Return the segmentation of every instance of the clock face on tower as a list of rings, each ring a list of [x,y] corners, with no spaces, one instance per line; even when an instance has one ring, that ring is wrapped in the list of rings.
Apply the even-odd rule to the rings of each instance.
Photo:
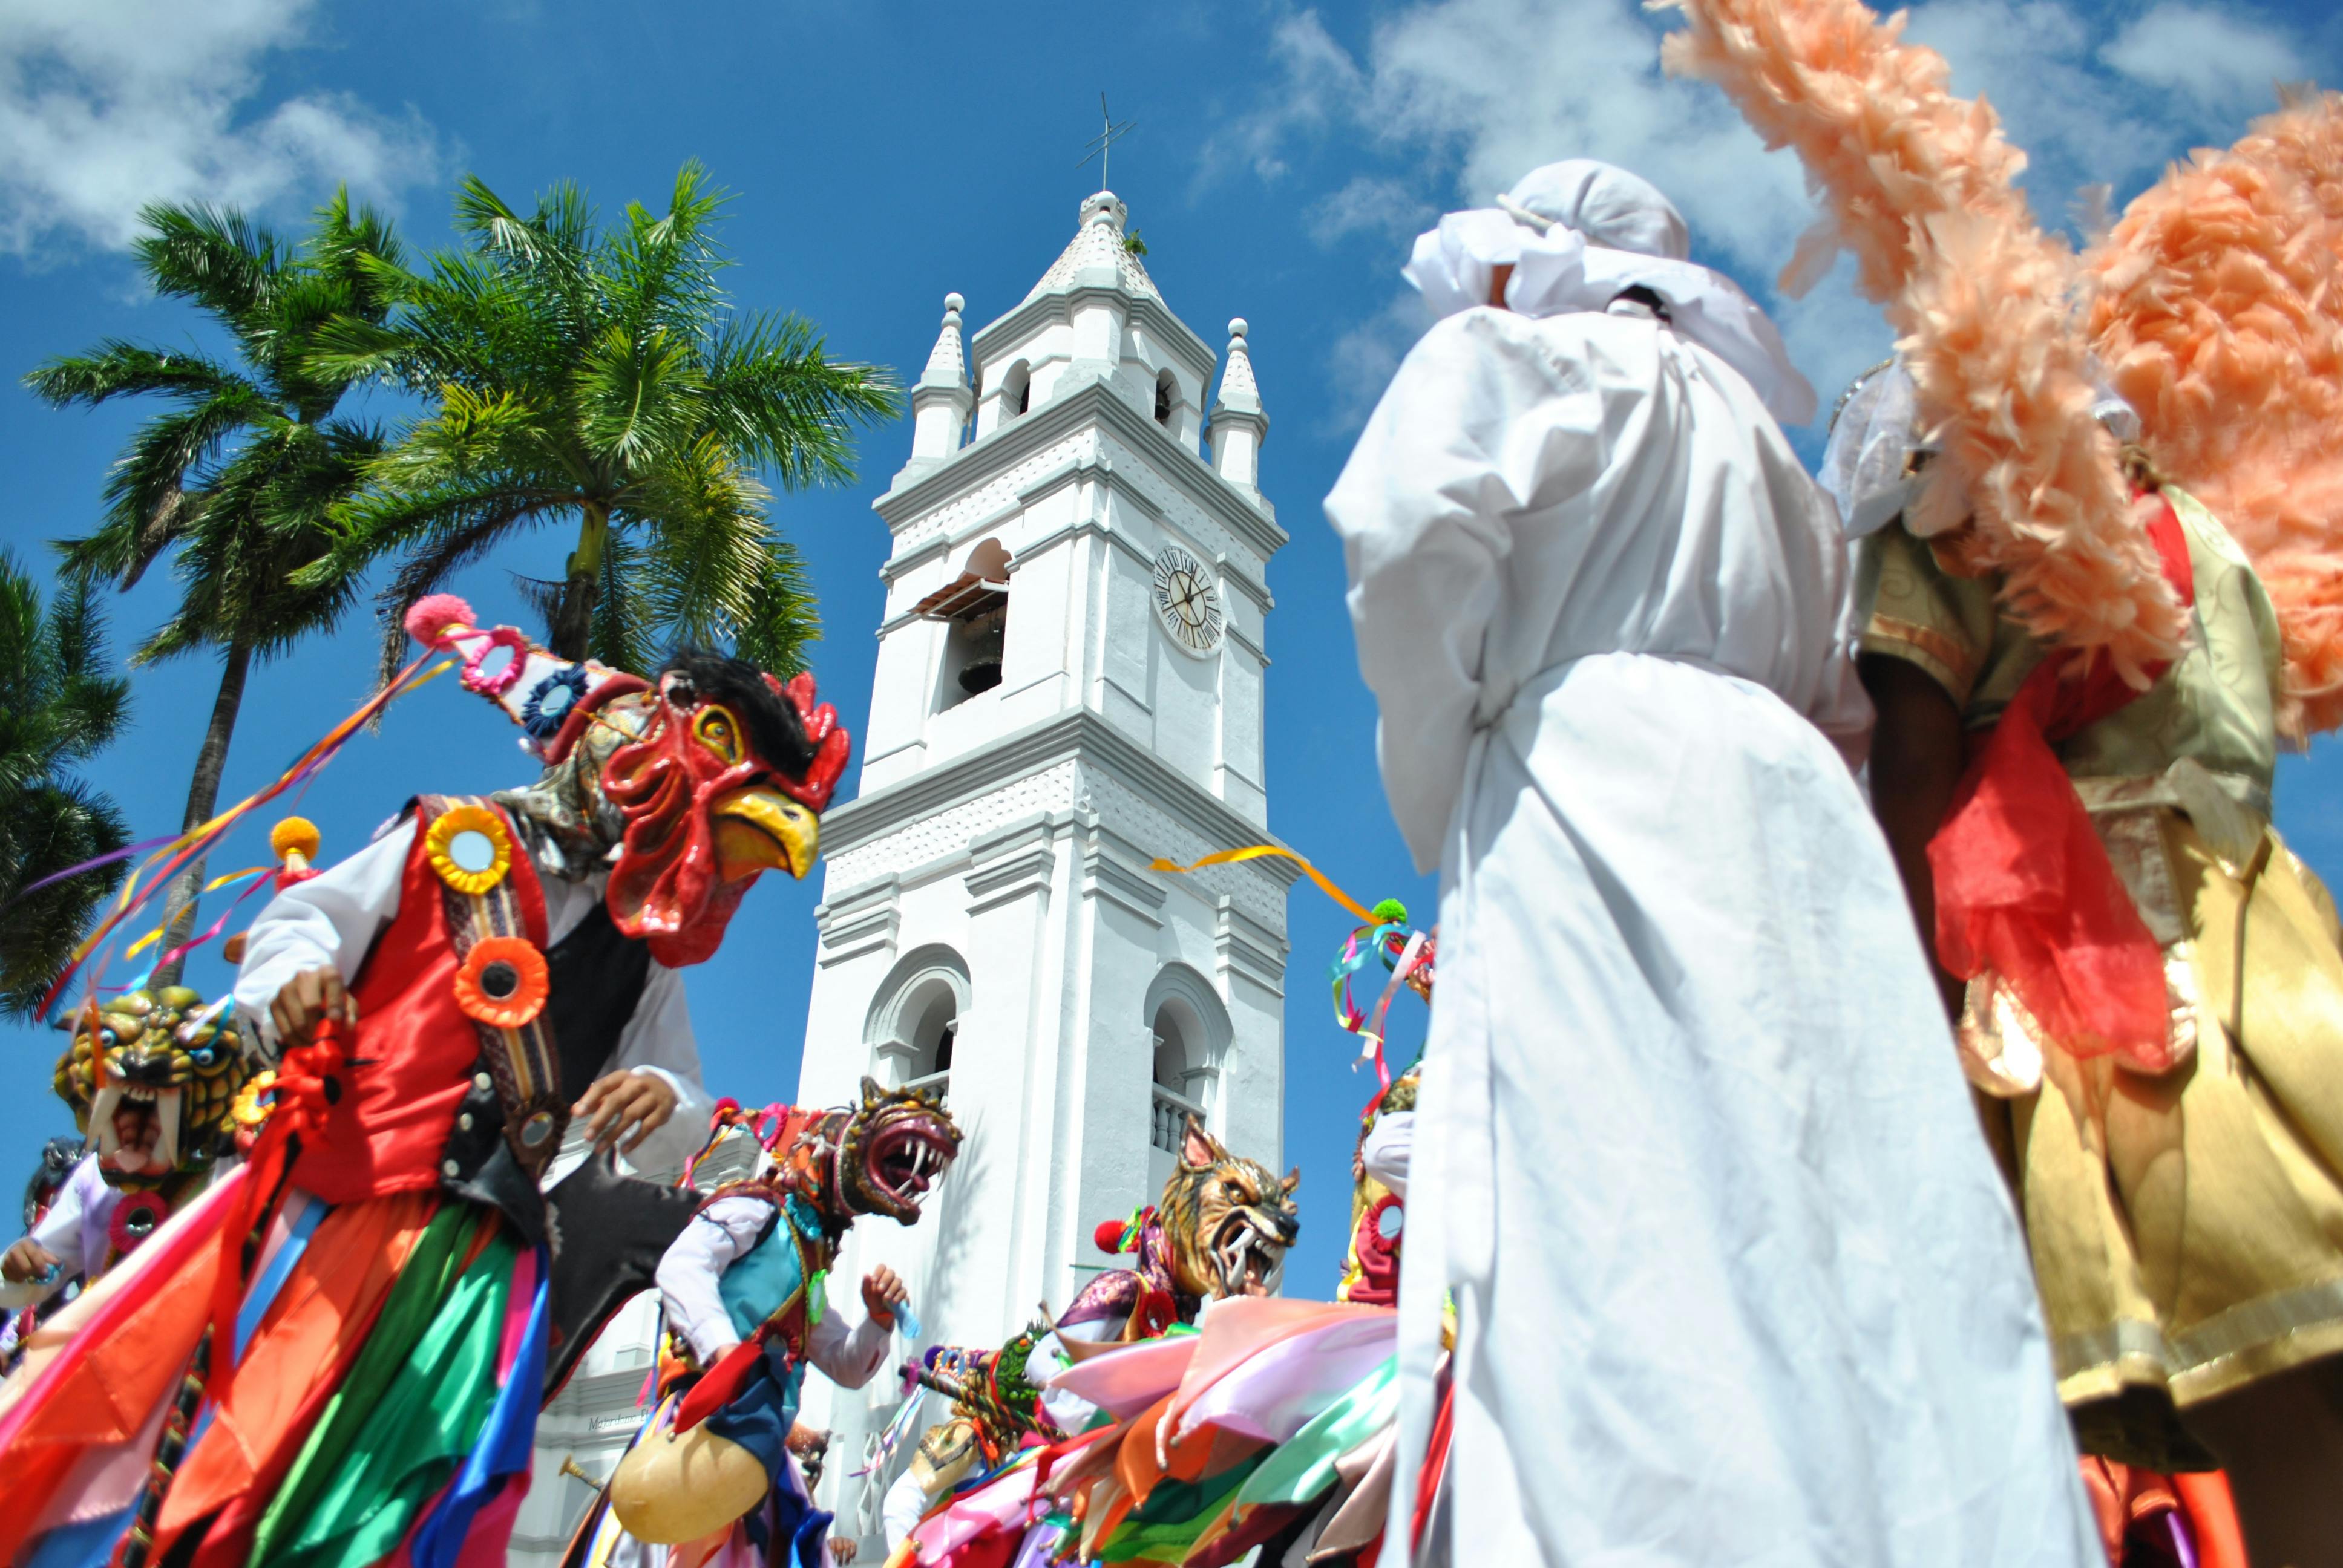
[[[1153,567],[1153,596],[1158,617],[1177,648],[1196,658],[1207,657],[1219,648],[1224,628],[1224,616],[1219,588],[1205,565],[1179,546],[1166,546],[1156,556]]]

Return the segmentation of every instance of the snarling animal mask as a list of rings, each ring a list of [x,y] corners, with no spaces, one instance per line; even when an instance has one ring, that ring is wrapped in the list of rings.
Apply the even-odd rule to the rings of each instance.
[[[151,1190],[208,1169],[232,1146],[231,1105],[251,1072],[231,1011],[204,1008],[200,994],[181,986],[126,993],[75,1015],[72,1042],[55,1068],[55,1086],[88,1135],[108,1184],[132,1190]]]
[[[405,618],[408,632],[429,646],[463,655],[465,687],[497,702],[529,736],[524,744],[549,766],[537,785],[497,798],[546,830],[569,875],[611,859],[606,901],[620,931],[647,941],[655,959],[669,968],[702,962],[719,947],[729,918],[757,875],[777,868],[805,877],[819,850],[818,823],[849,758],[851,742],[830,705],[818,702],[809,673],[783,683],[744,661],[688,648],[675,654],[653,681],[598,663],[559,659],[508,627],[478,629],[469,606],[450,595],[418,600]]]
[[[833,1234],[840,1233],[860,1215],[891,1217],[907,1227],[919,1221],[922,1204],[956,1159],[962,1135],[940,1099],[919,1089],[882,1090],[868,1076],[861,1080],[860,1104],[815,1112],[791,1111],[770,1146],[774,1179],[796,1188],[814,1207]]]
[[[1274,1292],[1281,1279],[1286,1252],[1299,1236],[1298,1170],[1282,1180],[1260,1162],[1233,1155],[1191,1115],[1186,1123],[1178,1165],[1167,1182],[1157,1211],[1169,1249],[1168,1265],[1177,1292],[1206,1300],[1244,1294],[1249,1291]]]

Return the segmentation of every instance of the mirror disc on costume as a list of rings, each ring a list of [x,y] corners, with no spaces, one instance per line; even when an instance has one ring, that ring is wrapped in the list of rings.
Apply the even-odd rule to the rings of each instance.
[[[521,1128],[520,1140],[525,1146],[533,1150],[543,1145],[552,1133],[554,1120],[550,1111],[539,1111],[529,1117]]]
[[[125,1194],[118,1202],[108,1224],[109,1240],[116,1254],[126,1254],[148,1238],[168,1216],[168,1207],[159,1194],[152,1191],[137,1191]]]
[[[455,995],[459,1010],[477,1022],[501,1029],[522,1029],[540,1014],[549,993],[549,971],[542,951],[523,938],[505,936],[482,938],[472,945],[455,978]]]
[[[426,854],[434,870],[447,886],[459,892],[477,896],[496,888],[509,872],[513,853],[512,841],[501,818],[492,810],[473,803],[452,806],[431,822],[426,835]]]

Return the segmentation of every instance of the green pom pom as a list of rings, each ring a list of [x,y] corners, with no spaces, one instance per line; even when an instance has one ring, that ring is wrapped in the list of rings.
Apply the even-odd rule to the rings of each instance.
[[[1395,899],[1385,899],[1373,907],[1372,915],[1380,923],[1392,923],[1405,924],[1408,920],[1408,910],[1403,902]]]

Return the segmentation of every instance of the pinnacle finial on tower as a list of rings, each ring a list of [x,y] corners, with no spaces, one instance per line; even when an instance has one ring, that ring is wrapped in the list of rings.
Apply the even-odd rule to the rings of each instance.
[[[911,395],[914,421],[912,461],[947,457],[958,449],[973,399],[967,378],[962,332],[963,297],[957,292],[947,294],[940,332]]]
[[[1209,414],[1212,467],[1231,483],[1248,488],[1257,488],[1259,451],[1270,422],[1262,403],[1248,345],[1249,325],[1240,317],[1229,323],[1230,335],[1220,387]]]
[[[962,334],[963,297],[955,291],[945,296],[941,329],[918,384],[921,387],[967,387]]]

